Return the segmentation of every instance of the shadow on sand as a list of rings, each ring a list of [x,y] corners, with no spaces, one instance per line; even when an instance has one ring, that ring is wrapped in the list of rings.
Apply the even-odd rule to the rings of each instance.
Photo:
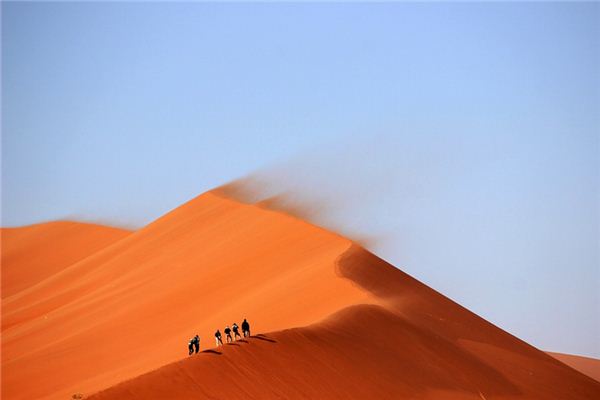
[[[200,353],[207,353],[221,355],[222,353],[215,350],[209,349],[207,350],[205,350]]]
[[[269,342],[273,343],[277,343],[277,341],[266,336],[262,334],[257,334],[259,335],[251,336],[251,338],[253,338]]]

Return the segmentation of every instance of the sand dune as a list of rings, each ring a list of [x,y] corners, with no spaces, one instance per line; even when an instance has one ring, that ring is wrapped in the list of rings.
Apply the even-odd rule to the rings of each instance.
[[[108,387],[95,398],[270,398],[480,398],[511,398],[524,395],[529,398],[591,399],[600,396],[600,384],[496,327],[342,237],[285,214],[227,198],[217,191],[199,196],[147,226],[46,277],[43,281],[3,299],[2,334],[2,397],[8,399],[65,399],[76,393],[90,394]],[[220,355],[210,351],[187,359],[187,339],[199,332],[202,348],[212,347],[214,329],[246,317],[253,323],[253,332],[272,332],[236,346],[226,346]]]
[[[303,328],[290,329],[261,335],[244,342],[224,346],[167,366],[99,393],[91,399],[126,398],[131,399],[192,398],[359,398],[488,399],[492,398],[577,399],[594,399],[600,394],[600,384],[563,364],[535,348],[508,334],[357,246],[351,246],[337,260],[338,273],[379,298],[380,305],[358,305],[345,308],[322,321]]]
[[[256,328],[267,331],[306,325],[322,318],[348,305],[372,302],[369,295],[335,273],[335,259],[351,244],[348,240],[293,218],[223,198],[213,193],[206,193],[138,231],[48,278],[34,287],[3,300],[2,332],[3,398],[39,398],[62,399],[76,392],[90,393],[178,359],[187,353],[186,342],[195,332],[207,339],[216,328],[244,317],[256,322]]]
[[[126,230],[92,224],[61,221],[33,225],[25,227],[1,229],[2,269],[2,299],[11,296],[49,277],[72,264],[127,236],[130,232]]]
[[[600,360],[581,356],[558,353],[548,352],[548,354],[575,369],[591,377],[600,383]]]
[[[89,400],[120,399],[210,398],[215,399],[245,398],[264,399],[292,398],[331,399],[486,399],[503,398],[560,399],[594,399],[600,391],[600,385],[532,348],[525,351],[491,346],[484,352],[471,349],[412,323],[406,318],[380,306],[360,305],[349,307],[314,325],[261,335],[200,354],[164,367],[91,396]]]

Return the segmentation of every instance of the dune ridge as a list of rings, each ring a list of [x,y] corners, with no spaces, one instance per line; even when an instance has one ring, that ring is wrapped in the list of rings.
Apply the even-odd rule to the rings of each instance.
[[[364,304],[345,307],[321,321],[308,326],[260,335],[245,341],[206,351],[202,354],[161,368],[93,395],[89,399],[98,400],[116,398],[139,399],[184,398],[317,398],[344,399],[351,398],[488,399],[492,398],[579,399],[594,399],[600,394],[600,384],[498,328],[356,245],[352,245],[336,259],[338,273],[379,298],[380,304]]]
[[[559,353],[553,352],[547,352],[548,354],[569,366],[600,382],[600,360],[588,357],[580,356],[576,355]]]
[[[306,325],[322,318],[347,305],[371,302],[369,295],[335,274],[334,261],[350,244],[348,240],[299,220],[255,206],[242,204],[208,191],[145,227],[58,272],[35,285],[3,300],[2,331],[3,398],[32,398],[63,399],[77,392],[90,393],[181,358],[187,353],[186,342],[195,332],[208,339],[216,328],[244,317],[257,322],[256,328],[268,331]],[[299,301],[305,292],[312,295]]]
[[[486,321],[345,238],[281,212],[234,200],[217,191],[203,194],[135,232],[3,301],[2,332],[3,399],[63,399],[80,392],[95,399],[210,398],[386,398],[485,399],[493,398],[590,399],[600,396],[600,384]],[[213,329],[248,317],[254,332],[268,332],[242,342],[187,358],[186,339],[199,332],[202,350],[212,346]]]

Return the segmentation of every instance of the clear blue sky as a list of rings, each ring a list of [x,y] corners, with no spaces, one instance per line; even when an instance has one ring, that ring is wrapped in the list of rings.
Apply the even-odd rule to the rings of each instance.
[[[2,3],[2,226],[13,226],[66,218],[138,227],[203,191],[260,169],[287,164],[277,179],[289,172],[303,196],[326,197],[340,206],[322,219],[324,225],[383,238],[372,246],[382,256],[476,312],[540,348],[600,357],[600,196],[599,192],[600,124],[600,6],[596,3],[328,4]]]

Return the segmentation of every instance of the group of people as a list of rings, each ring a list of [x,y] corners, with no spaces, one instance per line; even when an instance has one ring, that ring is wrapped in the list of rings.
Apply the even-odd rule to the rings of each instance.
[[[239,327],[235,321],[230,329],[228,324],[224,330],[226,337],[226,343],[231,343],[239,338],[241,339],[242,337],[239,332]],[[199,347],[200,339],[199,335],[195,335],[188,343],[188,347],[189,355],[199,352]],[[250,337],[250,325],[245,318],[241,325],[242,334],[244,338]],[[218,347],[223,345],[221,332],[218,329],[215,334],[216,344]]]
[[[231,329],[228,324],[224,330],[226,337],[226,343],[231,343],[238,338],[242,339],[241,338],[238,325],[234,322]],[[241,326],[242,332],[244,337],[250,337],[250,325],[245,318]],[[222,339],[222,335],[220,331],[221,330],[217,330],[215,334],[216,344],[218,346],[223,345]],[[232,338],[232,331],[234,335]]]

